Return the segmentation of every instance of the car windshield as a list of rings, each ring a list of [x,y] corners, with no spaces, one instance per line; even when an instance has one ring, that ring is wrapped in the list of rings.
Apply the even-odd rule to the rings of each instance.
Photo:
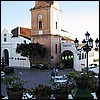
[[[99,66],[96,64],[91,64],[88,66],[91,70],[91,68],[95,68]]]
[[[91,64],[88,66],[97,66],[97,64]]]
[[[88,67],[88,69],[96,68],[100,66],[96,64],[90,64]],[[82,68],[85,69],[87,69],[87,67]]]

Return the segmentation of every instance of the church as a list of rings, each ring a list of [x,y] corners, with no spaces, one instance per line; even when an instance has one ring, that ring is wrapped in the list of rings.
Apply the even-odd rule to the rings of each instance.
[[[40,43],[46,47],[47,51],[47,53],[45,57],[43,58],[39,58],[33,59],[33,63],[37,63],[50,64],[52,59],[50,58],[53,57],[53,60],[54,66],[61,61],[61,41],[65,39],[66,40],[70,42],[74,42],[74,41],[66,36],[67,34],[66,33],[61,27],[61,13],[62,13],[60,9],[57,1],[36,1],[34,7],[30,9],[31,13],[31,32],[32,42],[36,43],[36,42]],[[66,34],[65,35],[65,36],[62,36],[62,33]]]
[[[48,66],[53,62],[54,66],[59,63],[63,63],[66,68],[71,68],[77,70],[81,70],[82,66],[82,64],[85,64],[86,57],[85,57],[86,55],[83,51],[82,54],[82,58],[80,61],[79,58],[80,57],[76,49],[74,44],[74,40],[70,38],[69,37],[67,33],[69,32],[65,30],[61,27],[61,16],[62,12],[59,7],[58,2],[59,1],[35,1],[35,5],[34,7],[30,9],[31,17],[31,29],[26,28],[18,27],[12,30],[13,37],[10,38],[16,39],[15,43],[14,45],[14,49],[11,49],[11,46],[8,47],[10,48],[8,51],[8,59],[10,63],[8,64],[11,66],[13,66],[13,64],[20,67],[28,67],[29,69],[29,63],[27,58],[24,58],[18,54],[14,53],[14,56],[12,55],[15,50],[17,43],[20,43],[24,41],[24,40],[28,42],[27,43],[31,42],[33,43],[37,43],[37,42],[41,44],[46,47],[47,52],[45,57],[44,58],[38,57],[34,58],[32,61],[33,64],[44,64]],[[5,55],[3,54],[5,49],[4,50],[4,45],[2,42],[1,47],[1,56]],[[20,36],[22,40],[21,41],[17,40],[19,38],[18,36]],[[25,59],[27,60],[22,60],[19,58]],[[5,31],[4,33],[3,31],[3,37],[4,35]],[[17,62],[20,61],[20,64]],[[16,61],[14,60],[16,57]],[[22,62],[22,66],[21,64]],[[17,39],[16,38],[17,36]]]

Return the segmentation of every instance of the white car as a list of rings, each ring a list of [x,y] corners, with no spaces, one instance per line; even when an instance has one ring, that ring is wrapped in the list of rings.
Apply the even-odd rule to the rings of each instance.
[[[1,71],[1,78],[5,78],[5,72]]]
[[[98,75],[99,73],[99,65],[98,67],[90,68],[89,71],[91,71],[96,74]]]
[[[91,63],[88,67],[91,69],[92,68],[98,67],[98,65],[94,63],[92,65]]]
[[[98,67],[99,65],[92,63],[94,64],[89,64],[88,69],[88,70],[93,69]],[[85,71],[87,70],[87,67],[85,67],[83,68],[81,69]]]

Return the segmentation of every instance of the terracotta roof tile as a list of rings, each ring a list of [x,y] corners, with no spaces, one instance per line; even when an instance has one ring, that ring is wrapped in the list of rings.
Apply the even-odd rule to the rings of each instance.
[[[31,29],[27,28],[20,27],[20,36],[27,37],[25,38],[31,39]]]

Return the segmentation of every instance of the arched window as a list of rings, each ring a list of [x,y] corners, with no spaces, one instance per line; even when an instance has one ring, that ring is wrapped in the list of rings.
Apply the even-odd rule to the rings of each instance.
[[[5,32],[4,37],[4,42],[8,41],[7,40],[7,34]]]
[[[39,30],[42,30],[42,21],[39,21]]]

